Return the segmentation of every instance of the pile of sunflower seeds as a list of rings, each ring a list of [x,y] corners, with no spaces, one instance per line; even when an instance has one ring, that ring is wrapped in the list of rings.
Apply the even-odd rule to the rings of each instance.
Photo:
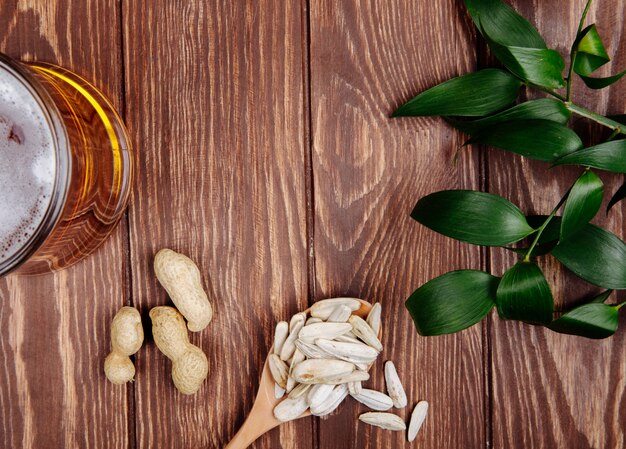
[[[369,370],[384,348],[379,338],[381,323],[381,307],[379,303],[374,304],[365,320],[353,313],[361,307],[360,301],[354,298],[334,298],[316,302],[310,309],[310,316],[304,313],[294,314],[289,323],[282,321],[277,324],[274,337],[274,349],[267,362],[275,382],[275,395],[278,400],[287,395],[274,409],[274,415],[279,421],[286,422],[297,418],[308,410],[315,416],[324,416],[334,412],[348,395],[376,412],[363,413],[359,418],[362,422],[393,431],[406,431],[406,424],[402,418],[387,411],[394,407],[400,409],[407,406],[407,397],[393,362],[387,361],[384,368],[387,393],[365,388],[362,383],[369,379]],[[414,440],[427,414],[428,402],[422,401],[416,405],[411,417],[407,437],[410,442]]]

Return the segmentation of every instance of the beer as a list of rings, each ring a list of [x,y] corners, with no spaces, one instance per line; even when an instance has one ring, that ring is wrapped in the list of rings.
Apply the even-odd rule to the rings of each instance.
[[[56,174],[56,159],[52,131],[48,125],[42,108],[29,93],[24,85],[16,83],[11,74],[5,71],[0,71],[0,186],[2,186],[0,224],[0,261],[4,261],[16,254],[20,249],[33,235],[42,222],[53,194]]]
[[[107,99],[92,85],[72,72],[53,65],[40,63],[23,64],[0,55],[0,276],[17,269],[20,273],[35,274],[61,269],[80,260],[95,250],[110,233],[123,214],[127,203],[132,176],[132,155],[127,133],[121,120]]]

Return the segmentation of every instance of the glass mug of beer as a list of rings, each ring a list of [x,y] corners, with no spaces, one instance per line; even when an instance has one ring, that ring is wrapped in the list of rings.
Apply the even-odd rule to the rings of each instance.
[[[106,239],[122,216],[127,204],[132,180],[133,158],[129,139],[122,121],[106,98],[92,85],[77,75],[57,66],[43,63],[22,63],[0,54],[0,277],[14,271],[24,274],[39,274],[61,269],[79,261],[92,252]]]

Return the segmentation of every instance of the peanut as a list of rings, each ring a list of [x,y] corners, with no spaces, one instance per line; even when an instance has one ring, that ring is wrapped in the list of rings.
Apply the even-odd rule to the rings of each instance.
[[[210,322],[213,315],[213,311],[207,295],[202,286],[200,271],[194,262],[186,256],[169,249],[162,249],[156,255],[154,261],[154,270],[158,280],[165,289],[173,302],[188,322],[187,326],[190,331],[195,332],[203,330]]]
[[[172,379],[176,388],[183,394],[192,394],[198,391],[208,374],[208,361],[206,356],[200,348],[190,343],[183,316],[174,308],[165,306],[152,308],[149,314],[152,321],[152,331],[155,343],[162,353],[173,362],[172,371]]]
[[[120,309],[112,320],[111,327],[111,343],[112,351],[106,358],[104,364],[104,372],[109,381],[115,384],[123,384],[133,380],[135,373],[135,368],[129,356],[137,352],[143,343],[144,335],[139,312],[135,308],[126,306]]]

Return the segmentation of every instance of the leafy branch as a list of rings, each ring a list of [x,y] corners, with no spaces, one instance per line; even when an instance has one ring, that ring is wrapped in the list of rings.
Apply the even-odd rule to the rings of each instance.
[[[500,277],[477,270],[459,270],[442,275],[421,286],[405,302],[421,335],[436,335],[457,332],[479,322],[496,306],[500,317],[545,326],[554,331],[594,338],[604,338],[614,334],[618,325],[618,311],[625,304],[605,304],[612,291],[626,289],[626,244],[611,232],[589,223],[599,212],[604,194],[604,184],[592,168],[617,173],[626,173],[626,116],[606,117],[572,102],[572,88],[575,74],[591,89],[602,89],[618,81],[626,71],[602,79],[591,75],[610,60],[595,25],[583,26],[592,1],[586,3],[571,50],[567,78],[562,78],[565,66],[562,56],[555,50],[549,49],[539,33],[528,21],[500,0],[464,0],[470,16],[495,57],[502,63],[504,69],[488,68],[451,79],[421,93],[395,111],[393,116],[441,116],[451,125],[470,135],[468,142],[492,146],[553,165],[578,165],[585,169],[547,217],[526,216],[519,208],[502,197],[488,193],[466,190],[451,190],[432,193],[418,201],[411,215],[415,220],[439,233],[471,244],[506,248],[519,254],[521,259]],[[608,290],[555,319],[554,302],[550,287],[535,258],[549,254],[583,280]],[[580,137],[567,125],[573,113],[610,129],[612,133],[608,140],[586,147]],[[545,92],[553,97],[514,103],[524,87]],[[626,196],[626,183],[613,196],[606,211]]]

